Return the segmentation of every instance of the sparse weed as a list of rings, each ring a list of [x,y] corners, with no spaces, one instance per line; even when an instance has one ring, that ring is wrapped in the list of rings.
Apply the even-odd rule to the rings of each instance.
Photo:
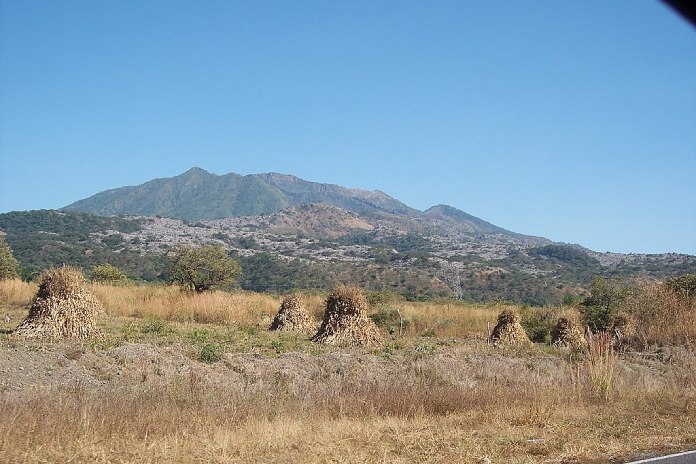
[[[607,400],[610,398],[614,384],[614,377],[616,365],[616,357],[612,345],[612,337],[610,333],[602,332],[590,337],[588,354],[586,360],[586,367],[592,393],[597,397],[603,400]]]
[[[224,346],[218,344],[206,342],[201,345],[200,350],[199,356],[199,360],[207,364],[212,364],[221,360],[225,350]]]
[[[155,316],[147,319],[142,325],[140,329],[142,333],[151,334],[164,335],[173,331],[170,325],[163,318]]]
[[[271,341],[271,346],[274,351],[278,354],[282,354],[286,351],[286,347],[283,339],[277,339]]]

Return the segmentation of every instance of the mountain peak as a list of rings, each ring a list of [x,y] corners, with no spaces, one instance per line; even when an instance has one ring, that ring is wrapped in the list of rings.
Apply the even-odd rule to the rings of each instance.
[[[206,170],[197,166],[194,166],[192,167],[184,173],[184,174],[192,172],[202,172],[209,173]]]
[[[433,219],[449,221],[453,221],[459,223],[471,224],[481,231],[489,233],[496,233],[511,234],[511,232],[492,224],[477,217],[471,215],[454,207],[444,204],[438,204],[430,208],[423,213],[423,216]]]
[[[194,166],[188,170],[176,177],[190,177],[196,175],[202,175],[215,176],[215,174],[213,174],[199,167]]]
[[[160,216],[189,220],[208,220],[244,216],[270,215],[288,207],[302,205],[310,203],[328,205],[359,215],[368,220],[386,220],[395,223],[401,222],[405,229],[411,230],[416,224],[456,229],[466,233],[511,233],[448,205],[436,205],[423,213],[378,190],[371,191],[330,184],[307,181],[292,175],[273,172],[243,176],[233,173],[222,175],[213,174],[199,167],[194,167],[175,177],[155,179],[138,186],[124,187],[109,190],[66,206],[65,210],[85,212],[106,216],[113,215]],[[322,210],[320,215],[313,209],[312,214],[317,217],[330,218],[336,223],[343,223],[345,219],[337,220],[337,215]]]

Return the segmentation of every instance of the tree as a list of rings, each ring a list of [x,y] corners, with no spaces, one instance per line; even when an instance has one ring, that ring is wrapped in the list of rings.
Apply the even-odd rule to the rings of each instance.
[[[3,236],[0,234],[0,280],[10,279],[19,277],[19,272],[20,266],[18,261],[14,256],[12,250],[5,241]]]
[[[118,268],[110,264],[101,264],[93,267],[91,279],[95,282],[110,283],[120,283],[125,282],[128,278],[126,274]]]
[[[219,246],[208,245],[200,247],[181,246],[176,249],[170,257],[170,281],[179,285],[186,290],[200,293],[210,289],[215,286],[228,285],[234,284],[241,273],[240,266],[238,262],[228,256],[225,250]]]
[[[582,303],[581,313],[583,314],[585,322],[591,326],[596,330],[604,331],[609,329],[614,316],[621,305],[626,299],[630,290],[627,286],[623,285],[616,281],[610,280],[598,276],[593,279],[590,288],[591,295],[585,299]]]

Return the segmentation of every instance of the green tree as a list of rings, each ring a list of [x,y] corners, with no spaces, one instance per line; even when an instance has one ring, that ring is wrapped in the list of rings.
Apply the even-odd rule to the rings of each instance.
[[[20,266],[18,261],[14,256],[12,250],[5,241],[3,236],[0,234],[0,280],[10,279],[19,277],[19,272]]]
[[[170,267],[169,271],[170,281],[179,285],[187,291],[195,291],[199,293],[209,290],[214,286],[231,285],[235,283],[241,272],[239,263],[228,256],[225,250],[219,246],[207,245],[202,247],[180,246],[170,256]]]
[[[626,299],[630,291],[628,287],[617,282],[600,277],[595,277],[592,282],[590,288],[591,294],[582,303],[581,311],[583,315],[584,321],[596,330],[603,331],[609,329],[614,316],[619,308]]]
[[[101,264],[93,267],[91,278],[93,282],[112,283],[120,283],[125,282],[128,278],[126,274],[118,268],[110,264]]]

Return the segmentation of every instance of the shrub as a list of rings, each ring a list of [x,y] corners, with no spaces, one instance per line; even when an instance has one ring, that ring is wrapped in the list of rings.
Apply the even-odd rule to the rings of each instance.
[[[126,274],[117,267],[107,263],[98,265],[93,268],[91,278],[93,282],[108,283],[114,284],[126,282],[128,278]]]
[[[595,277],[592,282],[590,290],[591,294],[581,303],[581,312],[583,316],[583,322],[588,325],[595,331],[605,331],[610,329],[613,320],[619,307],[624,303],[630,294],[630,290],[627,285],[600,277]]]
[[[668,279],[665,285],[670,290],[674,292],[689,302],[693,302],[696,297],[696,274],[685,274],[680,276],[676,276]]]
[[[557,321],[556,315],[551,310],[533,309],[524,306],[521,311],[521,323],[526,333],[530,340],[536,343],[547,343],[551,341],[553,331]]]
[[[200,349],[199,360],[207,364],[212,364],[221,360],[225,350],[223,346],[216,344],[207,342],[202,344]]]

